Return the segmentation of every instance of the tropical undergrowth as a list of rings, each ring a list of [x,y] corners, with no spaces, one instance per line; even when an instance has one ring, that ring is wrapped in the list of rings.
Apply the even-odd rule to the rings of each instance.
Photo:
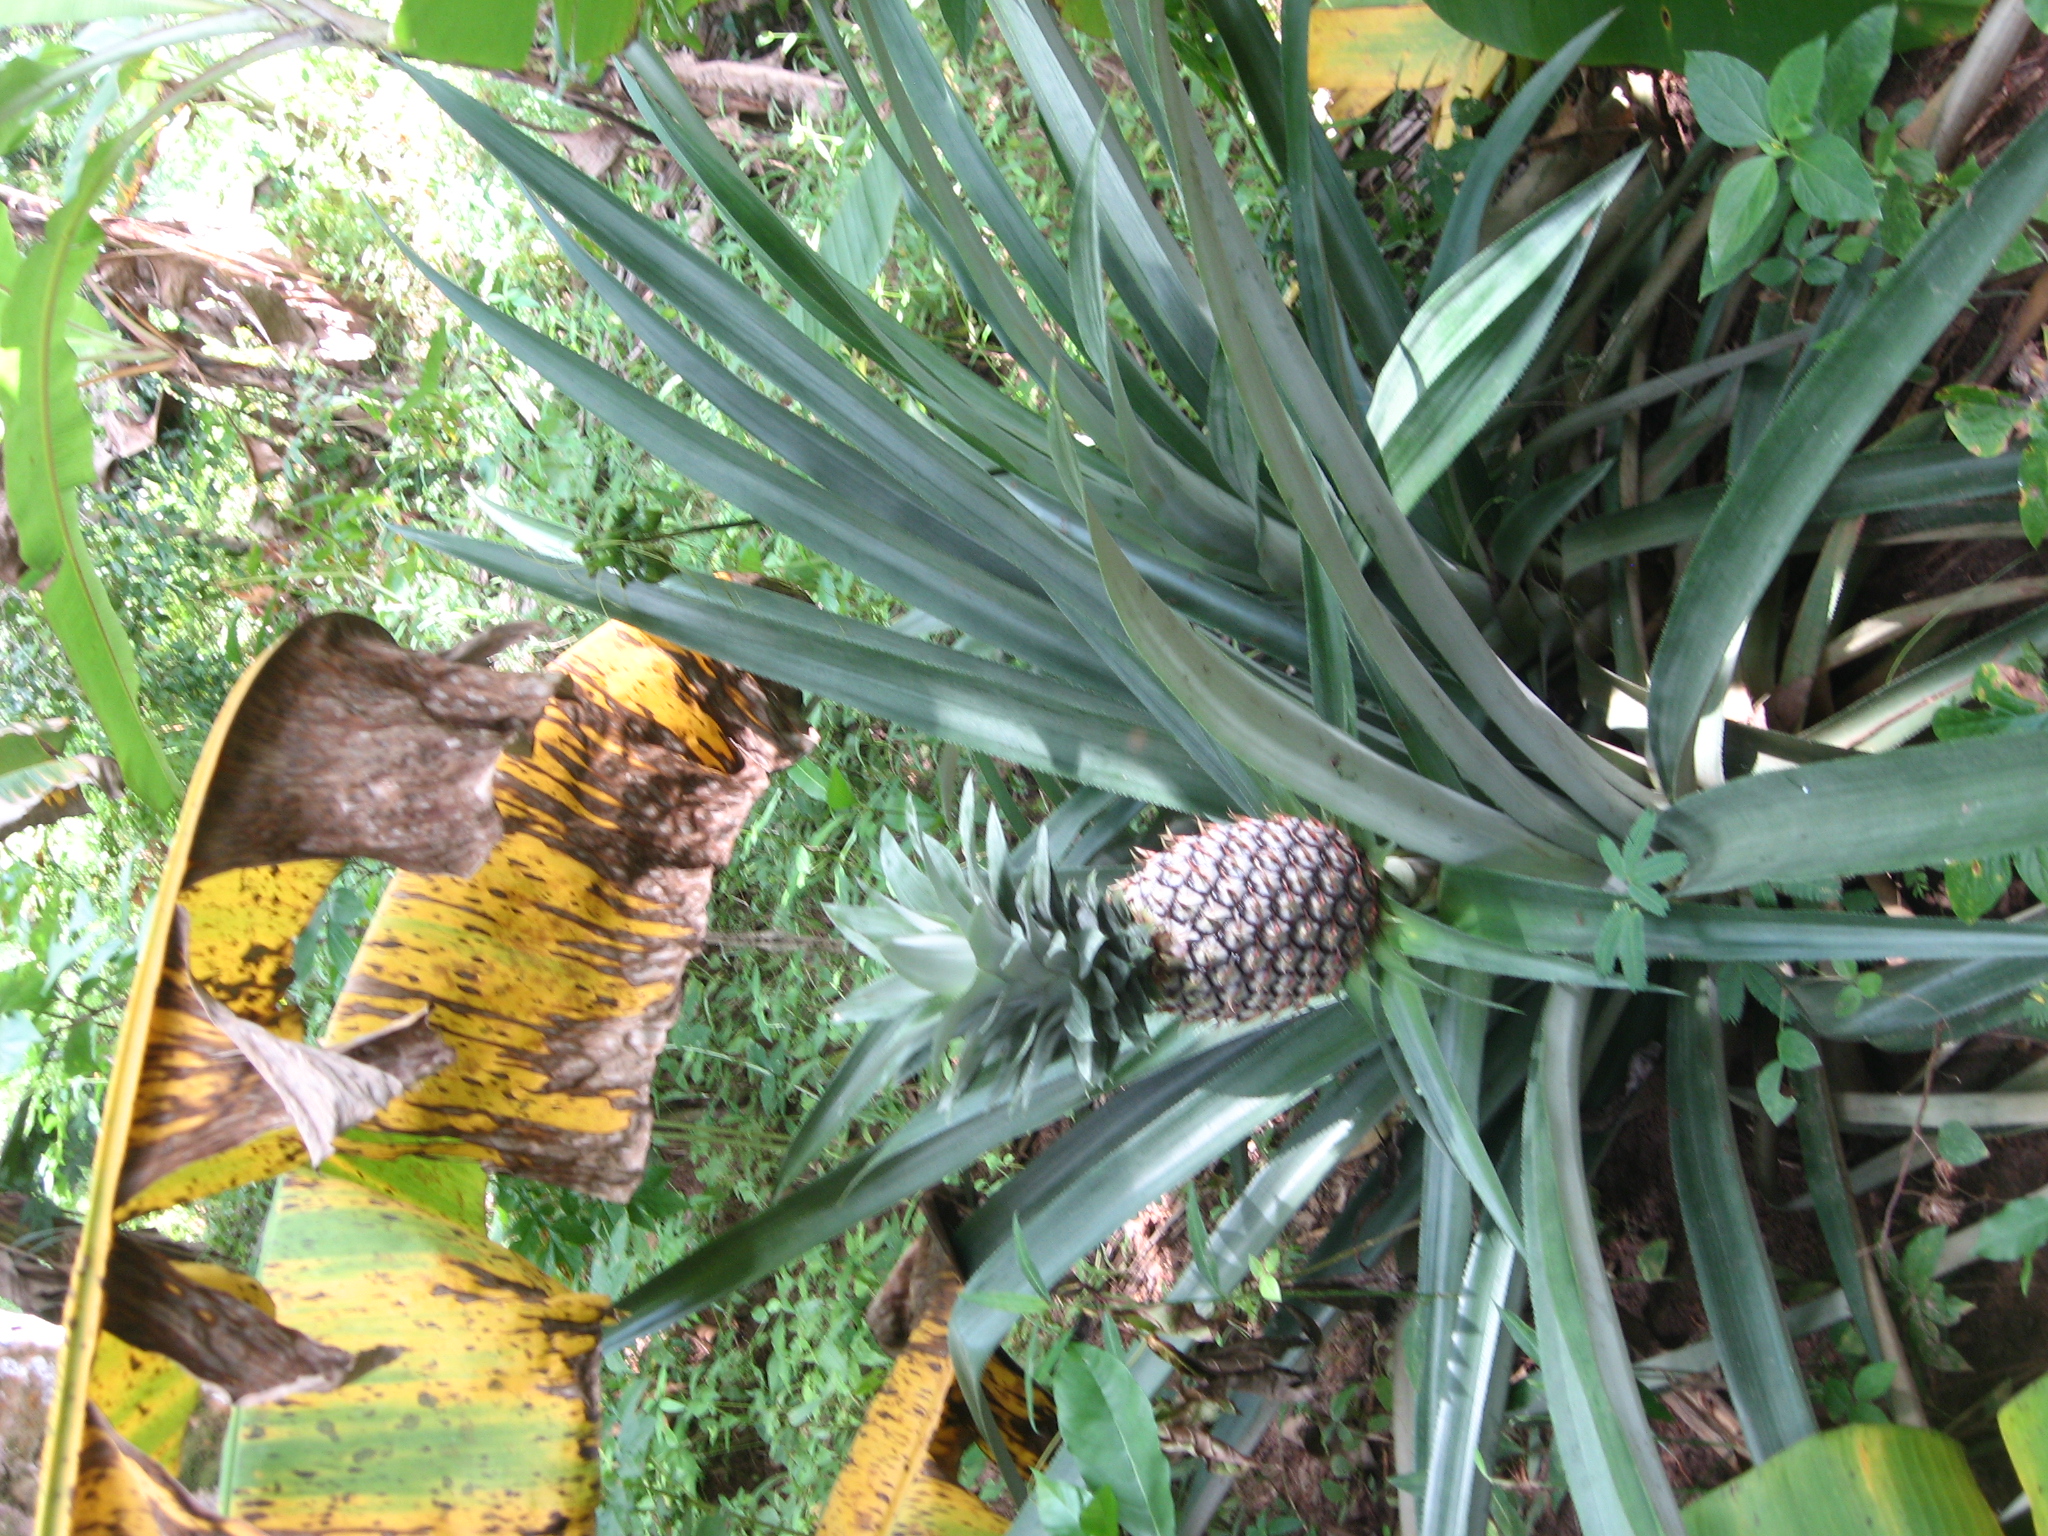
[[[188,766],[223,695],[250,659],[307,613],[344,608],[370,614],[408,645],[432,649],[511,618],[550,621],[561,638],[522,646],[515,659],[537,662],[588,625],[575,611],[453,567],[391,531],[411,524],[488,533],[493,512],[552,525],[593,565],[743,571],[795,584],[827,611],[890,619],[896,607],[790,540],[730,515],[523,370],[510,369],[439,301],[387,237],[390,219],[427,255],[630,370],[630,341],[572,274],[514,190],[403,79],[358,54],[308,52],[276,59],[161,128],[121,181],[118,215],[230,225],[244,241],[294,248],[367,317],[376,350],[358,371],[297,361],[279,388],[237,388],[171,370],[100,389],[89,404],[156,422],[155,439],[83,493],[83,524],[116,609],[137,637],[143,707],[177,767]],[[724,937],[692,966],[657,1089],[655,1175],[624,1210],[507,1178],[493,1192],[500,1235],[575,1285],[621,1291],[768,1197],[784,1147],[848,1041],[830,1011],[858,971],[823,921],[821,903],[857,894],[879,829],[931,817],[968,765],[824,700],[815,705],[820,748],[765,796],[714,893],[712,924]],[[689,1530],[705,1518],[778,1529],[810,1518],[886,1360],[861,1325],[861,1309],[902,1247],[902,1220],[875,1221],[686,1333],[658,1341],[613,1371],[609,1530]],[[13,1126],[0,1181],[74,1207],[89,1165],[104,1074],[132,964],[135,928],[171,823],[138,800],[93,798],[93,814],[10,838],[0,879],[0,1133]],[[744,151],[789,215],[816,228],[830,221],[867,149],[850,118],[803,114],[743,124]],[[105,747],[26,595],[0,586],[0,720],[74,716],[88,745]],[[89,110],[114,123],[160,86],[222,55],[189,50],[148,60],[130,98],[70,100],[34,121],[1,163],[0,180],[56,197]],[[385,878],[363,866],[342,875],[300,945],[294,994],[317,1033]],[[896,256],[873,274],[879,291],[972,358],[991,351],[955,288],[933,279],[906,220]],[[248,1269],[260,1239],[267,1185],[219,1195],[174,1233]],[[674,207],[674,180],[659,157],[627,153],[614,183],[643,207]],[[539,91],[486,86],[520,120],[575,131],[594,121]],[[714,21],[743,52],[776,17],[735,11]],[[1018,136],[1017,185],[1044,188],[1043,151]],[[744,244],[712,220],[705,239],[725,260],[747,261]],[[235,356],[274,361],[258,334],[242,333]],[[16,43],[30,57],[63,45],[31,34]],[[205,1484],[206,1435],[197,1434],[193,1485]]]

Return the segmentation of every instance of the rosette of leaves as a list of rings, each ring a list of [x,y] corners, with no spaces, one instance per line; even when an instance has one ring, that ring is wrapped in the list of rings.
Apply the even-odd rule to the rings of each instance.
[[[846,1022],[877,1024],[844,1069],[863,1078],[870,1056],[947,1062],[953,1041],[961,1041],[953,1082],[972,1082],[985,1061],[1002,1067],[1004,1084],[1024,1093],[1055,1057],[1070,1053],[1085,1083],[1099,1086],[1120,1054],[1148,1042],[1146,995],[1138,980],[1149,954],[1141,938],[1106,905],[1105,883],[1097,871],[1055,872],[1044,828],[1010,849],[992,806],[985,826],[976,829],[970,785],[962,824],[967,846],[964,861],[920,828],[912,827],[908,849],[884,833],[878,860],[888,890],[866,904],[829,906],[832,921],[853,945],[892,973],[847,996],[837,1011]]]
[[[785,310],[457,88],[419,82],[535,198],[568,259],[634,336],[633,357],[608,368],[436,275],[451,303],[560,391],[687,479],[899,600],[940,643],[687,571],[647,584],[514,545],[415,534],[490,571],[1031,772],[1054,806],[1053,867],[1085,866],[1129,839],[1147,807],[1200,818],[1305,814],[1342,829],[1387,875],[1402,905],[1339,998],[1284,1018],[1134,1040],[1102,1092],[1072,1059],[1048,1063],[1029,1091],[986,1057],[887,1139],[824,1162],[804,1183],[629,1292],[606,1347],[622,1349],[1034,1130],[1074,1122],[953,1235],[966,1279],[949,1333],[959,1382],[978,1415],[981,1368],[1019,1321],[999,1301],[1061,1280],[1133,1215],[1297,1109],[1172,1299],[1198,1301],[1241,1281],[1318,1186],[1401,1103],[1416,1179],[1363,1194],[1332,1231],[1335,1274],[1415,1222],[1416,1477],[1422,1530],[1461,1534],[1490,1507],[1504,1424],[1495,1381],[1522,1352],[1541,1361],[1554,1451],[1586,1530],[1678,1531],[1680,1514],[1636,1385],[1668,1364],[1632,1360],[1602,1263],[1579,1116],[1626,1091],[1635,1052],[1664,1045],[1674,1180],[1710,1329],[1685,1368],[1720,1366],[1751,1459],[1837,1456],[1818,1426],[1737,1150],[1729,1087],[1794,1035],[1921,1053],[1939,995],[1950,1043],[2015,1020],[2048,971],[2048,928],[1855,902],[1856,885],[2048,844],[2047,743],[2031,731],[1931,740],[1935,714],[2048,631],[2043,607],[1946,628],[1932,643],[1857,582],[1894,539],[2019,526],[2017,456],[1975,457],[1891,403],[2048,197],[2048,124],[2031,124],[1955,200],[1929,194],[1915,241],[1795,254],[1843,263],[1788,291],[1722,283],[1702,316],[1672,302],[1718,209],[1760,208],[1715,246],[1710,289],[1807,219],[1866,220],[1885,206],[1856,135],[1889,52],[1890,15],[1878,11],[1755,79],[1704,63],[1693,83],[1708,130],[1759,153],[1644,142],[1482,247],[1481,219],[1593,33],[1529,77],[1473,153],[1426,272],[1395,273],[1311,109],[1305,5],[1206,0],[1202,21],[1234,72],[1197,58],[1208,106],[1255,122],[1243,184],[1231,184],[1174,48],[1192,41],[1143,0],[1105,7],[1132,98],[1117,116],[1056,18],[1035,0],[988,6],[1065,177],[1072,225],[1048,235],[1012,193],[970,110],[978,58],[948,60],[902,0],[851,0],[866,47],[839,67],[916,220],[1030,387],[1005,390],[887,312],[773,209],[648,49],[628,49],[620,68],[649,129],[790,300]],[[1846,1308],[1879,1358],[1899,1336],[1874,1312],[1824,1057],[1788,1046],[1781,1069]],[[1984,1508],[1950,1443],[1898,1428],[1871,1455],[1923,1459],[1941,1496]],[[1829,1485],[1845,1509],[1883,1494],[1845,1451]],[[1879,981],[1852,1014],[1835,1010],[1849,962]],[[1158,1356],[1136,1367],[1149,1389],[1172,1373]]]

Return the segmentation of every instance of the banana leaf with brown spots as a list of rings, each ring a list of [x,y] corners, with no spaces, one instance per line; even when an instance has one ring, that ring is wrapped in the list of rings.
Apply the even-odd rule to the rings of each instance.
[[[84,1219],[34,1252],[0,1219],[0,1290],[67,1327],[45,1450],[37,1533],[417,1531],[456,1534],[592,1530],[597,1500],[597,1341],[610,1301],[578,1292],[490,1241],[484,1231],[485,1170],[512,1171],[622,1201],[641,1183],[649,1145],[649,1082],[702,934],[711,880],[768,778],[813,743],[794,693],[608,623],[536,674],[494,670],[489,656],[533,629],[513,625],[440,655],[407,651],[368,619],[338,613],[310,620],[250,666],[219,713],[197,768],[149,921],[112,1070]],[[323,1040],[311,1041],[288,993],[295,942],[349,858],[397,866]],[[263,1245],[259,1284],[120,1224],[237,1185],[283,1174]],[[237,1406],[215,1509],[166,1472],[202,1393]]]

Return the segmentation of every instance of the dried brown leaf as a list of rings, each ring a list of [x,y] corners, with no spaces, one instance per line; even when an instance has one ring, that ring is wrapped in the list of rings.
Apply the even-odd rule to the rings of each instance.
[[[328,614],[309,620],[284,641],[253,684],[220,755],[185,873],[187,886],[219,871],[314,858],[368,856],[423,874],[470,874],[480,867],[503,831],[491,788],[499,753],[508,741],[526,735],[561,682],[550,674],[511,674],[400,647],[382,627],[355,614]]]
[[[633,138],[625,128],[607,121],[601,121],[591,127],[577,132],[554,132],[549,135],[577,169],[596,180],[606,180],[612,173]]]
[[[189,966],[189,924],[182,906],[174,919],[118,1197],[122,1205],[183,1167],[241,1149],[288,1127],[296,1131],[309,1152],[325,1160],[337,1132],[377,1112],[395,1093],[440,1071],[454,1060],[454,1052],[419,1009],[334,1051],[303,1046],[234,1016],[192,979]],[[287,1148],[272,1166],[250,1167],[248,1178],[266,1177],[297,1161]],[[363,1091],[374,1085],[397,1084],[381,1097]],[[360,1091],[344,1101],[342,1082]],[[233,1033],[220,1022],[224,1017],[242,1028]],[[254,1030],[269,1043],[259,1044],[245,1032]],[[319,1058],[344,1058],[346,1065]]]
[[[300,1393],[330,1391],[395,1358],[400,1351],[383,1347],[353,1352],[324,1345],[279,1322],[250,1301],[191,1279],[152,1247],[124,1233],[117,1233],[107,1272],[104,1327],[131,1346],[166,1356],[225,1394],[237,1406],[252,1406]]]

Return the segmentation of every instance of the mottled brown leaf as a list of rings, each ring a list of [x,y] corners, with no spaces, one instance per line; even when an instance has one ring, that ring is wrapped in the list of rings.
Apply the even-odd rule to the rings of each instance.
[[[173,922],[118,1195],[123,1206],[172,1173],[200,1161],[245,1149],[258,1161],[242,1172],[250,1179],[271,1176],[301,1159],[289,1140],[263,1149],[255,1145],[276,1131],[296,1131],[307,1152],[324,1161],[336,1132],[376,1112],[394,1094],[448,1066],[455,1054],[420,1008],[334,1051],[305,1046],[232,1016],[193,979],[189,967],[189,921],[181,907]],[[242,1028],[232,1033],[221,1024],[224,1017]]]
[[[253,683],[213,775],[185,876],[186,886],[223,870],[315,858],[368,856],[417,873],[471,873],[481,866],[503,830],[491,790],[498,755],[507,741],[527,733],[560,683],[552,674],[500,674],[489,667],[403,649],[378,625],[355,614],[329,614],[309,620],[284,641]]]
[[[97,1408],[87,1404],[85,1429],[77,1466],[77,1482],[70,1522],[71,1536],[265,1536],[247,1521],[215,1513],[154,1461],[117,1433]]]
[[[324,1345],[280,1323],[253,1303],[189,1277],[149,1245],[117,1232],[107,1272],[104,1328],[134,1347],[165,1356],[224,1393],[236,1406],[249,1406],[300,1393],[330,1391],[395,1358],[400,1351],[382,1347],[353,1352]]]
[[[481,1149],[486,1165],[624,1202],[641,1184],[651,1129],[649,1082],[675,1016],[683,971],[700,946],[712,881],[768,778],[815,742],[794,693],[618,624],[603,625],[556,663],[570,684],[536,724],[532,755],[501,759],[496,792],[507,835],[470,880],[400,874],[386,890],[330,1022],[330,1039],[345,1040],[430,1004],[434,1022],[458,1053],[456,1065],[395,1099],[369,1125],[382,1135],[457,1140]]]

